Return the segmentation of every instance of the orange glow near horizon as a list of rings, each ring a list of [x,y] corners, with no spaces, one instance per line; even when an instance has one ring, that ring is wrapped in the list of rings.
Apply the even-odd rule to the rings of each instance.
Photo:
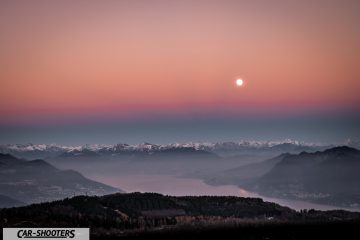
[[[207,1],[159,1],[89,1],[83,2],[61,1],[57,2],[41,1],[29,2],[13,1],[0,4],[0,28],[2,35],[0,42],[0,114],[3,120],[25,118],[37,115],[68,115],[107,114],[122,117],[134,116],[153,111],[172,114],[189,114],[203,111],[209,114],[227,108],[233,115],[244,111],[261,111],[274,108],[281,109],[285,113],[295,108],[305,111],[326,108],[358,108],[360,101],[360,50],[358,46],[360,34],[358,26],[360,5],[357,1],[307,1],[296,2],[282,1]],[[239,75],[244,77],[247,84],[240,91],[232,85]]]

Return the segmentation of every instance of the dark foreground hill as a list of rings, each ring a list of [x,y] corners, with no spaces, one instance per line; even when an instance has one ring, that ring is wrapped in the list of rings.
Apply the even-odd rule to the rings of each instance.
[[[312,227],[319,232],[330,226],[325,235],[341,228],[347,229],[343,236],[360,226],[360,213],[341,211],[317,211],[313,210],[297,212],[293,210],[274,203],[265,202],[258,198],[222,197],[203,196],[199,197],[174,197],[151,193],[137,193],[123,194],[119,193],[100,197],[81,196],[54,202],[30,205],[30,206],[0,210],[0,217],[1,225],[5,227],[90,227],[92,238],[111,238],[131,236],[149,236],[179,238],[186,236],[225,236],[229,234],[239,234],[245,239],[280,239],[300,239],[296,233]]]

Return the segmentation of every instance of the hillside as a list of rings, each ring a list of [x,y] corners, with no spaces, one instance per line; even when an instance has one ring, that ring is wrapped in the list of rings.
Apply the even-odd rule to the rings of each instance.
[[[265,196],[281,198],[295,199],[344,207],[360,207],[360,174],[360,151],[354,148],[343,146],[328,149],[324,151],[318,151],[313,153],[303,152],[299,154],[283,154],[277,157],[257,163],[247,165],[219,172],[204,179],[211,184],[232,184],[240,186],[251,191],[257,192]]]
[[[11,198],[0,194],[0,210],[1,208],[16,207],[26,205],[26,204],[22,202]]]
[[[300,199],[310,201],[335,205],[348,206],[360,206],[360,174],[360,151],[356,149],[347,147],[336,147],[322,152],[308,153],[304,152],[297,155],[288,155],[278,163],[268,172],[255,181],[251,188],[263,194],[279,197]]]
[[[281,154],[281,155],[264,161],[248,164],[238,167],[219,172],[213,173],[205,177],[205,182],[212,185],[216,185],[229,184],[238,185],[245,188],[254,182],[253,181],[267,173],[269,171],[278,163],[285,157],[290,154]]]
[[[112,187],[86,178],[78,172],[71,170],[60,170],[48,163],[42,160],[36,160],[28,161],[16,158],[8,154],[0,154],[0,191],[2,195],[28,204],[33,203],[43,202],[60,199],[77,195],[102,195],[122,191]],[[12,206],[18,205],[17,203]]]

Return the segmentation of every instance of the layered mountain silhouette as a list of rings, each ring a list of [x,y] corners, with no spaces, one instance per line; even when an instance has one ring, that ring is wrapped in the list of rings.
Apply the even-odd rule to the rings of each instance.
[[[246,187],[251,184],[257,179],[265,174],[269,171],[278,163],[287,156],[291,155],[287,153],[286,154],[282,154],[276,157],[263,161],[246,165],[215,173],[210,175],[205,178],[205,181],[210,184],[213,185],[231,184],[244,186]]]
[[[299,153],[303,151],[311,152],[325,149],[325,146],[319,145],[308,144],[296,141],[288,140],[275,142],[267,141],[251,141],[203,143],[200,142],[196,143],[191,142],[179,144],[154,144],[145,142],[140,144],[134,145],[124,144],[106,145],[100,144],[73,146],[67,146],[52,144],[12,144],[0,145],[0,153],[8,153],[14,156],[31,160],[37,158],[44,159],[48,159],[61,156],[61,157],[80,156],[86,156],[91,157],[113,155],[125,155],[125,153],[150,153],[166,151],[166,150],[173,151],[177,149],[183,149],[188,150],[192,149],[197,150],[201,150],[214,153],[222,157],[251,156],[254,158],[254,156],[275,156],[285,152],[294,153]]]
[[[342,206],[351,206],[358,207],[360,204],[360,151],[354,148],[343,146],[333,148],[320,152],[320,151],[313,153],[303,152],[299,154],[283,154],[278,157],[255,164],[251,164],[241,167],[228,170],[220,173],[215,177],[206,179],[209,183],[236,184],[249,190],[254,191],[266,196],[304,200],[314,202]]]
[[[313,152],[324,149],[324,146],[310,144],[289,140],[283,141],[253,141],[202,143],[198,142],[177,143],[171,144],[154,144],[146,142],[134,145],[126,144],[105,145],[101,144],[70,146],[38,144],[14,144],[0,145],[0,152],[5,153],[9,153],[17,157],[32,160],[36,156],[47,161],[56,167],[64,169],[72,169],[80,172],[88,176],[98,177],[99,173],[104,175],[133,174],[155,174],[178,175],[201,179],[208,174],[250,163],[258,162],[267,159],[275,157],[285,152],[294,153],[299,153],[303,151]]]
[[[76,195],[103,195],[120,191],[120,190],[112,187],[86,178],[78,172],[71,170],[60,170],[48,163],[42,160],[36,160],[28,161],[16,158],[8,154],[0,154],[0,192],[3,196],[0,201],[3,202],[3,207],[14,206],[32,203],[42,202],[61,199]],[[12,200],[14,204],[10,204]]]

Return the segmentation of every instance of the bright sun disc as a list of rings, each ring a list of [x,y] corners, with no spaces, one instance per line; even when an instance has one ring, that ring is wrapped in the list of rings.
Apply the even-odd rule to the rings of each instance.
[[[242,86],[244,82],[242,79],[237,79],[236,82],[237,87],[238,86]]]

